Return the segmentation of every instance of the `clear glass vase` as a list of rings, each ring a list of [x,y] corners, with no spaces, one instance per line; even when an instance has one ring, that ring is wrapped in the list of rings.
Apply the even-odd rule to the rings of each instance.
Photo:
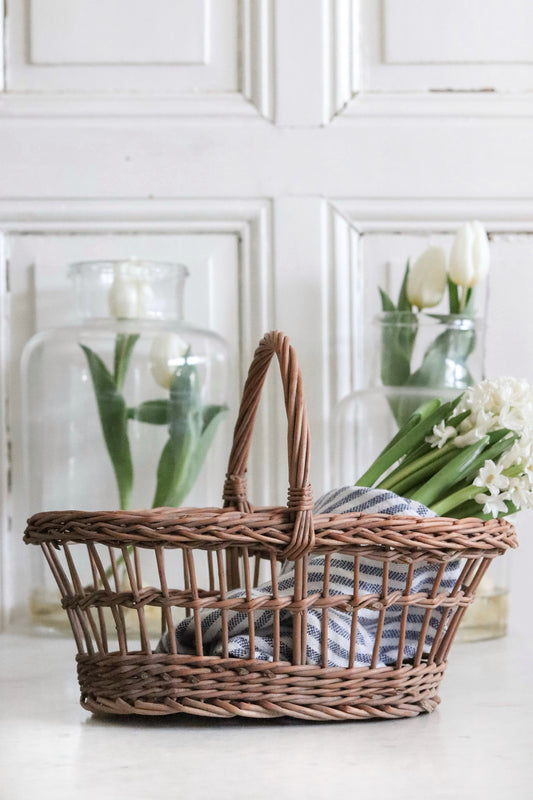
[[[438,315],[386,313],[378,316],[374,324],[374,343],[369,352],[371,364],[363,368],[364,374],[371,376],[370,386],[345,397],[337,406],[333,415],[333,471],[336,486],[348,485],[358,480],[416,408],[425,402],[437,398],[444,401],[453,399],[466,387],[484,378],[485,344],[485,327],[482,320],[450,315]],[[463,617],[459,637],[463,642],[505,635],[507,624],[508,577],[506,559],[495,559],[479,587],[476,599]]]
[[[203,506],[216,503],[223,481],[229,434],[227,423],[228,358],[226,345],[219,335],[187,324],[183,317],[184,285],[189,271],[182,265],[151,262],[98,262],[75,263],[70,269],[80,324],[39,333],[27,343],[22,356],[24,458],[27,512],[72,509],[89,510],[189,505]],[[32,565],[32,583],[29,603],[33,623],[41,629],[66,630],[66,616],[59,604],[59,594],[42,555],[38,550]],[[79,567],[88,585],[95,582],[89,566]],[[119,564],[116,575],[108,577],[120,586],[122,572]]]

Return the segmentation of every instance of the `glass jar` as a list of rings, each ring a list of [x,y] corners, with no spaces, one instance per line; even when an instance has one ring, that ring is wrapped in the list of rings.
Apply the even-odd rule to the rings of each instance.
[[[416,408],[425,402],[437,398],[446,401],[455,398],[463,389],[484,378],[485,343],[485,326],[482,320],[452,315],[411,314],[394,312],[379,315],[374,322],[370,365],[363,365],[363,374],[370,376],[370,386],[346,397],[338,403],[333,415],[333,471],[335,486],[355,484]],[[478,589],[476,599],[466,611],[457,637],[464,642],[505,635],[507,623],[508,577],[506,557],[494,560]]]
[[[228,366],[227,349],[220,335],[186,324],[183,314],[184,284],[189,271],[182,265],[141,261],[97,261],[73,264],[68,271],[74,287],[79,324],[38,333],[26,345],[22,358],[23,429],[27,514],[42,510],[143,508],[155,506],[206,505],[217,503],[223,480],[229,433],[223,421],[227,415]],[[32,621],[43,629],[65,626],[55,584],[51,583],[42,554],[33,562],[30,604]],[[87,583],[94,578],[87,572]]]

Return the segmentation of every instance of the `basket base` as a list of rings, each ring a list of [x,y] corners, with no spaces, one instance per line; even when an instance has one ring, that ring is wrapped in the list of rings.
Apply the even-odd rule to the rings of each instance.
[[[306,720],[324,721],[414,717],[421,713],[433,711],[439,703],[438,688],[445,671],[446,663],[422,663],[418,666],[404,665],[397,670],[393,667],[324,668],[313,666],[295,666],[288,663],[154,654],[131,653],[127,655],[113,654],[77,655],[82,707],[89,711],[110,714],[162,715],[179,714],[224,718],[230,717],[269,718],[286,716]]]

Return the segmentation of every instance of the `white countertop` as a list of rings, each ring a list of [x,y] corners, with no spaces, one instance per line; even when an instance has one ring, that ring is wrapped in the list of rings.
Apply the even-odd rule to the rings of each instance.
[[[268,800],[300,797],[308,800],[351,797],[401,800],[405,798],[466,798],[531,799],[533,795],[533,727],[532,638],[512,636],[492,642],[454,645],[441,691],[442,703],[437,711],[411,719],[389,721],[310,723],[288,720],[216,720],[176,716],[161,718],[97,718],[79,707],[72,640],[4,634],[0,637],[0,800],[46,799],[153,800],[166,796],[188,800]]]

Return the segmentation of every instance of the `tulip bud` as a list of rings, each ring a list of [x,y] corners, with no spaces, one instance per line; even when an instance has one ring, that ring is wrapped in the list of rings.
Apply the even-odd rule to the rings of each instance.
[[[137,319],[146,317],[153,295],[151,287],[147,281],[136,278],[128,268],[128,263],[122,263],[115,266],[113,283],[109,291],[108,300],[110,312],[116,319]]]
[[[175,373],[178,366],[183,363],[183,358],[189,349],[188,344],[177,334],[169,332],[158,336],[153,340],[150,353],[150,366],[152,374],[156,382],[162,387],[169,390]]]
[[[472,287],[484,279],[488,272],[490,260],[489,244],[486,232],[481,224],[477,220],[462,225],[457,231],[450,254],[450,278],[456,285],[468,288]]]
[[[412,266],[409,272],[407,282],[407,297],[410,303],[420,309],[436,306],[442,299],[446,285],[446,255],[443,248],[434,246],[425,250]]]

